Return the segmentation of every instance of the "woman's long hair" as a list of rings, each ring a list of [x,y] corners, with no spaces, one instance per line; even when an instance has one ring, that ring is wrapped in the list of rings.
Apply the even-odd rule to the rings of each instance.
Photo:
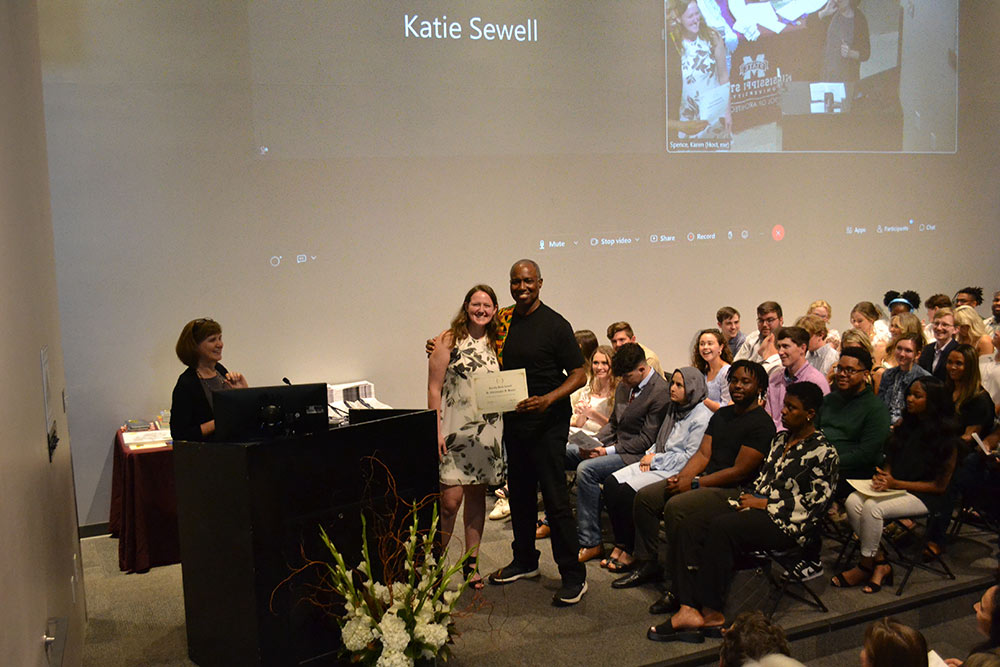
[[[489,296],[496,310],[493,317],[486,327],[486,336],[492,348],[497,350],[498,330],[498,322],[497,318],[498,308],[498,301],[494,291],[489,285],[479,284],[472,287],[466,294],[461,308],[451,323],[449,331],[452,335],[452,345],[469,336],[468,325],[468,316],[467,309],[473,295],[477,292],[484,292]]]
[[[954,441],[960,430],[956,416],[951,391],[947,385],[934,376],[923,376],[912,381],[907,387],[906,392],[907,397],[913,385],[920,384],[926,393],[926,406],[923,412],[914,414],[905,409],[900,424],[894,429],[887,446],[887,454],[890,461],[904,447],[905,443],[915,439],[931,451],[931,461],[943,464],[952,453]]]
[[[710,328],[699,331],[695,339],[692,354],[692,365],[706,376],[710,370],[708,362],[700,355],[699,346],[701,337],[707,334],[714,335],[720,346],[720,357],[724,363],[731,364],[733,361],[733,355],[721,331],[716,328]]]
[[[957,395],[954,399],[955,410],[960,411],[965,402],[974,397],[981,391],[981,379],[979,367],[978,354],[975,348],[967,344],[959,344],[951,351],[960,353],[963,357],[964,367],[963,374],[956,383],[949,378],[948,387],[953,393],[957,391]]]
[[[609,372],[608,382],[610,394],[608,400],[608,404],[613,411],[614,405],[615,394],[619,379],[614,374]],[[608,360],[610,371],[610,365],[614,352],[610,346],[606,345],[599,345],[590,356],[590,360],[588,361],[588,365],[592,364],[593,358],[597,353],[603,354]],[[596,388],[597,376],[592,373],[592,367],[588,367],[588,371],[590,376],[589,385],[590,391],[592,395]]]

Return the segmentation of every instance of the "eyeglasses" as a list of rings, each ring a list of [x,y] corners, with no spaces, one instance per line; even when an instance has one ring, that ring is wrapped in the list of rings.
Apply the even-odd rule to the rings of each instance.
[[[834,374],[842,374],[849,378],[861,373],[869,372],[864,369],[845,367],[840,365],[834,366]]]
[[[758,324],[766,324],[770,325],[776,323],[779,318],[773,315],[766,318],[757,318]]]
[[[197,341],[197,336],[200,328],[206,324],[211,323],[215,323],[214,319],[208,318],[200,318],[193,321],[192,326],[192,335]]]

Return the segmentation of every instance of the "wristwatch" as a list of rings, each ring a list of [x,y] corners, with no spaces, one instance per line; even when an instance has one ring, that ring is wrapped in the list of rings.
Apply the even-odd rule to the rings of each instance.
[[[700,488],[700,475],[694,477],[691,481],[691,489],[696,489]]]

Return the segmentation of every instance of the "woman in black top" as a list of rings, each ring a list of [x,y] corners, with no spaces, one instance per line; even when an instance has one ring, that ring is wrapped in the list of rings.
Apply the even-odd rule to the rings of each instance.
[[[189,321],[182,330],[175,348],[177,356],[188,368],[179,376],[172,395],[170,431],[173,440],[202,441],[212,438],[215,428],[212,398],[212,392],[233,388],[245,388],[249,385],[241,373],[228,371],[221,363],[223,345],[221,325],[208,317]]]
[[[975,348],[967,344],[960,344],[947,355],[946,368],[948,384],[962,430],[961,435],[967,446],[963,448],[965,454],[969,451],[973,433],[986,437],[993,426],[995,408],[991,398],[981,385],[981,379],[978,360],[979,356]]]
[[[881,468],[877,468],[871,484],[874,491],[903,490],[906,494],[889,497],[871,497],[855,492],[847,499],[846,508],[851,525],[860,537],[860,562],[856,567],[835,576],[832,583],[840,588],[854,586],[867,582],[862,592],[877,593],[884,583],[891,583],[892,567],[878,550],[885,519],[928,513],[928,549],[936,549],[942,533],[940,517],[949,515],[950,508],[946,492],[956,465],[958,437],[950,393],[943,383],[933,377],[922,377],[912,381],[907,391],[905,414],[893,432],[887,445],[886,460]]]

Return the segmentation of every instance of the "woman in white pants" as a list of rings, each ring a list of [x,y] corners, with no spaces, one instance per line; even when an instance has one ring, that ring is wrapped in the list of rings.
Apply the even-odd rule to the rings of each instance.
[[[857,566],[835,576],[831,583],[838,587],[850,587],[864,584],[863,593],[874,593],[892,582],[892,567],[878,550],[885,519],[929,513],[933,517],[947,510],[949,506],[945,493],[956,465],[958,428],[950,393],[942,382],[933,377],[921,377],[910,384],[906,394],[906,411],[887,444],[886,461],[871,480],[874,491],[902,490],[907,493],[890,497],[869,497],[855,491],[846,501],[847,516],[860,539],[860,560]]]

